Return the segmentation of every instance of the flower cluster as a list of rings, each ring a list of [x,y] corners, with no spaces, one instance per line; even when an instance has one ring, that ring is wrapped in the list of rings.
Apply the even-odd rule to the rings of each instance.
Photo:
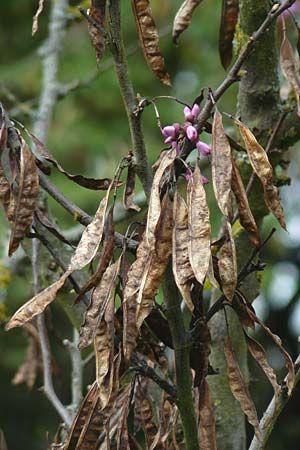
[[[211,147],[207,144],[199,139],[198,131],[195,125],[200,111],[199,105],[195,103],[191,109],[187,105],[183,110],[185,121],[183,127],[178,123],[174,123],[171,125],[165,126],[161,131],[165,138],[164,142],[167,144],[171,144],[177,150],[177,154],[179,154],[180,150],[178,142],[179,137],[183,135],[194,144],[200,154],[204,156],[208,156],[211,152]],[[189,180],[191,176],[191,171],[190,173],[189,168],[186,174],[186,179]],[[208,182],[207,177],[202,177],[204,184]]]

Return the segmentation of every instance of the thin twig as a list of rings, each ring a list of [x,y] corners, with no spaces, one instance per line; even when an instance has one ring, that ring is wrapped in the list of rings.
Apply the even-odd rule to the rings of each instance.
[[[268,440],[279,417],[290,398],[287,394],[282,393],[278,403],[278,399],[275,399],[275,395],[274,395],[265,412],[260,422],[260,428],[262,437],[260,442],[255,435],[252,440],[252,441],[248,450],[265,450]],[[300,354],[296,360],[294,364],[295,370],[295,376],[293,388],[293,392],[300,380]],[[287,380],[287,376],[284,380],[285,384]]]
[[[71,418],[65,406],[60,401],[55,392],[53,384],[52,371],[52,360],[50,347],[44,318],[44,313],[37,316],[37,325],[40,341],[43,365],[43,372],[44,382],[43,391],[58,413],[67,426],[70,427],[72,422]],[[32,239],[32,263],[33,275],[34,295],[36,295],[40,292],[39,275],[39,261],[38,257],[39,243],[38,239]]]
[[[79,340],[79,334],[76,328],[74,326],[73,333],[73,342],[66,340],[63,342],[66,346],[69,352],[71,360],[72,370],[71,380],[72,385],[71,388],[72,396],[72,400],[71,404],[68,408],[73,418],[74,418],[77,412],[82,400],[83,382],[83,361],[81,357],[81,353],[78,348]]]

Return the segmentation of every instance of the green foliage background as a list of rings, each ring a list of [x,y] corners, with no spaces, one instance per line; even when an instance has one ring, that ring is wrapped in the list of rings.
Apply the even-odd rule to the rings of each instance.
[[[66,170],[96,177],[112,177],[121,157],[125,155],[130,147],[130,138],[124,109],[108,51],[97,69],[86,26],[76,9],[78,2],[70,1],[70,22],[63,47],[58,82],[65,83],[83,79],[96,72],[95,80],[86,86],[75,90],[57,102],[47,142],[50,150]],[[129,56],[130,75],[137,93],[148,98],[161,94],[174,95],[190,104],[204,86],[216,87],[225,75],[218,58],[218,31],[221,6],[221,0],[206,0],[196,12],[191,27],[183,34],[177,48],[172,43],[170,30],[173,19],[181,0],[153,0],[152,5],[157,24],[162,33],[161,46],[173,84],[172,88],[166,89],[156,80],[145,64],[141,50],[136,46],[137,37],[129,0],[122,0],[125,47],[137,49]],[[38,50],[46,38],[50,2],[46,2],[45,8],[40,18],[39,32],[31,38],[31,21],[37,7],[37,1],[23,0],[12,0],[3,4],[0,19],[0,52],[1,56],[0,97],[13,118],[15,117],[30,129],[41,86],[41,63]],[[58,423],[56,414],[44,396],[37,388],[43,384],[40,376],[31,393],[24,385],[14,386],[10,382],[25,356],[27,339],[22,329],[6,333],[0,329],[0,427],[4,430],[9,450],[24,448],[39,450],[46,448],[46,430],[52,438]],[[298,312],[300,292],[299,281],[300,240],[278,234],[265,251],[264,256],[269,265],[264,275],[262,284],[264,297],[259,308],[268,326],[281,337],[287,349],[295,356],[297,349],[295,330],[289,326],[291,316]],[[71,335],[71,328],[64,314],[55,304],[51,315],[55,328],[51,334],[51,342],[60,371],[56,379],[56,389],[64,402],[70,402],[69,381],[70,366],[67,353],[61,344],[61,340]],[[269,449],[296,448],[299,437],[299,390],[283,415],[269,444]],[[29,261],[25,259],[10,279],[6,304],[6,315],[10,315],[33,294]],[[99,193],[80,188],[53,170],[51,179],[70,198],[92,215],[99,201]],[[283,306],[275,305],[270,296],[270,287],[274,281],[274,263],[279,260],[289,263],[284,270],[290,271],[295,288]],[[149,161],[153,163],[163,146],[162,135],[157,127],[153,109],[149,108],[142,115]],[[252,374],[251,387],[261,413],[271,395],[271,390],[262,379],[261,374],[251,360]],[[291,198],[299,192],[297,153],[292,164],[293,187],[284,189],[288,192],[286,203],[288,222],[300,216],[300,207]],[[182,106],[168,100],[161,100],[158,105],[163,125],[182,120]],[[49,200],[50,209],[62,229],[74,226],[73,220],[53,201]],[[234,115],[237,87],[236,85],[223,97],[220,108]],[[270,342],[266,342],[271,360],[277,369],[282,370],[282,363]],[[212,215],[215,234],[219,223],[219,215],[212,204]],[[85,374],[86,382],[92,381],[93,367],[88,367]],[[1,234],[6,233],[7,225],[2,214],[0,218]],[[266,232],[274,223],[268,218],[265,228]],[[232,124],[227,121],[228,132],[234,133]],[[126,223],[117,225],[122,232],[126,229]],[[204,135],[203,139],[210,143],[210,135]],[[68,294],[68,300],[72,303],[72,294]]]

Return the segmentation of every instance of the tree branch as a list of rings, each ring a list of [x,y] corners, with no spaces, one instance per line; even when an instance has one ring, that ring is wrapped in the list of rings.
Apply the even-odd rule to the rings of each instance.
[[[287,403],[290,398],[287,394],[283,391],[276,409],[275,410],[276,404],[275,397],[274,395],[266,410],[260,422],[260,428],[262,435],[262,440],[260,441],[254,436],[250,445],[249,450],[264,450],[266,447],[269,438],[278,419],[280,415]],[[295,376],[293,389],[295,389],[300,380],[300,354],[296,360],[294,364],[295,370]],[[286,381],[286,377],[284,383],[284,385]]]
[[[185,328],[181,307],[181,299],[174,280],[171,262],[169,261],[165,275],[163,285],[164,299],[166,306],[166,314],[170,328],[174,348],[176,381],[177,403],[181,418],[185,441],[185,446],[186,450],[199,450],[198,433],[194,404],[192,396],[192,379],[190,365],[190,341],[188,332]]]
[[[147,198],[149,198],[152,184],[152,174],[147,159],[145,146],[141,123],[141,114],[135,114],[136,100],[134,89],[129,76],[126,56],[123,43],[121,25],[120,4],[120,0],[108,0],[109,20],[110,47],[114,60],[116,73],[118,78],[121,93],[128,118],[136,167],[136,171],[142,183]]]

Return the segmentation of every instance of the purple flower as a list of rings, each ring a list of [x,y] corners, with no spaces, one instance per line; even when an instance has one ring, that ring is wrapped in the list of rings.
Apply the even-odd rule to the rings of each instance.
[[[172,147],[176,149],[177,156],[180,152],[180,149],[178,144],[177,141],[172,141]]]
[[[199,152],[200,153],[204,156],[206,156],[210,154],[211,152],[211,147],[207,144],[199,140],[196,144],[196,146]]]
[[[202,182],[204,185],[209,183],[209,180],[203,175],[201,175],[202,179]]]
[[[189,122],[194,123],[194,122],[197,118],[200,110],[199,105],[195,103],[191,110],[190,108],[186,106],[183,110],[184,116],[185,116],[185,120]]]
[[[176,132],[176,130],[174,126],[172,125],[168,125],[170,126],[165,126],[161,131],[164,136],[167,137],[171,137],[175,138]]]
[[[189,125],[186,129],[186,134],[189,140],[195,143],[198,139],[198,134],[197,130],[193,125]]]
[[[192,177],[192,172],[190,168],[187,168],[187,170],[185,176],[186,181],[190,181]],[[203,175],[201,175],[203,185],[204,185],[210,182],[209,181],[204,175]]]

